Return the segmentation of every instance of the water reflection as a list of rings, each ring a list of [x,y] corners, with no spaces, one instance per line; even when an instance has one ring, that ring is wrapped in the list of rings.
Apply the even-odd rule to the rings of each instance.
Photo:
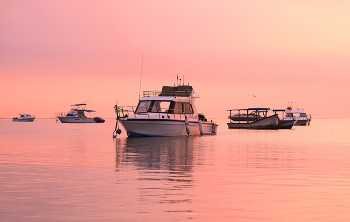
[[[2,221],[174,221],[184,221],[188,219],[199,221],[349,221],[350,191],[350,136],[350,120],[316,120],[308,127],[300,127],[293,130],[264,131],[242,130],[234,131],[222,128],[219,135],[213,136],[166,138],[111,138],[111,130],[114,126],[113,122],[100,125],[73,125],[57,124],[51,120],[38,120],[30,124],[16,124],[9,120],[0,120],[0,213]]]
[[[124,138],[116,140],[117,170],[118,170],[118,165],[124,162],[130,162],[145,170],[167,170],[177,172],[189,172],[192,170],[193,154],[193,143],[196,138],[184,137],[178,137],[176,138]]]
[[[133,192],[139,193],[137,200],[129,200],[134,204],[138,204],[142,206],[138,213],[149,213],[154,212],[156,208],[164,213],[181,213],[181,215],[187,215],[193,211],[190,208],[192,200],[188,194],[188,190],[193,188],[193,152],[196,148],[195,144],[198,137],[178,137],[174,138],[121,138],[116,140],[116,172],[122,174],[125,168],[134,168],[137,174],[133,179],[139,182],[131,181],[129,177],[130,184],[139,184]],[[158,207],[151,207],[154,203]]]

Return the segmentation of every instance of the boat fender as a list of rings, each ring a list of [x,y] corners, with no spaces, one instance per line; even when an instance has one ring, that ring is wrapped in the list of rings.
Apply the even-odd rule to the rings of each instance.
[[[118,125],[118,121],[119,123],[118,119],[116,122],[115,129],[113,132],[113,138],[116,138],[118,133],[118,135],[121,134],[122,131],[120,129]]]
[[[198,122],[199,127],[200,135],[203,135],[202,120],[199,119]]]
[[[217,133],[217,126],[214,122],[212,125],[212,133],[215,134]]]
[[[104,123],[105,121],[105,120],[99,117],[95,117],[94,120],[95,122],[100,123]]]
[[[190,134],[189,122],[187,116],[185,116],[185,122],[186,132],[189,136]]]

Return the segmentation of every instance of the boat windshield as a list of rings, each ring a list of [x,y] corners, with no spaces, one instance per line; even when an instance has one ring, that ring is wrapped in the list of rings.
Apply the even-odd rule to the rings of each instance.
[[[148,112],[153,113],[162,113],[181,114],[193,114],[194,112],[192,106],[189,102],[182,102],[168,101],[154,100],[150,100],[148,101],[140,101],[137,107],[135,113],[137,113],[135,114]]]
[[[135,113],[153,112],[156,113],[163,112],[167,112],[169,108],[171,101],[160,101],[156,100],[154,101],[140,101],[136,109]]]

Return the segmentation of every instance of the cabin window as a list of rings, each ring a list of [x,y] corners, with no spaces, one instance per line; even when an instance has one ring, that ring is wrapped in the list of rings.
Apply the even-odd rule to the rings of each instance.
[[[287,112],[286,117],[293,117],[293,113],[288,113]]]
[[[187,114],[193,114],[194,112],[191,104],[189,103],[183,103],[184,113]]]
[[[194,112],[191,104],[189,103],[176,102],[172,102],[170,106],[170,108],[169,113],[180,114],[193,114]]]
[[[169,112],[170,106],[171,101],[159,101],[160,112]]]
[[[156,113],[161,112],[168,112],[170,105],[171,102],[169,101],[162,101],[154,100],[152,101],[140,101],[135,113],[150,112]]]
[[[135,113],[138,113],[147,112],[149,105],[150,107],[151,101],[140,101],[136,109]]]
[[[153,112],[157,113],[162,112],[168,112],[169,107],[170,105],[170,101],[152,101],[148,109],[148,112]]]
[[[300,117],[307,117],[306,113],[300,113]]]
[[[173,113],[175,114],[179,114],[183,113],[183,108],[182,103],[180,103],[174,102],[174,109]]]

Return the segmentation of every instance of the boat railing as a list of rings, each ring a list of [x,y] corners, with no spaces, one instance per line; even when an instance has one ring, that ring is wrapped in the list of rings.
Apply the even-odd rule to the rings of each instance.
[[[193,118],[194,114],[177,113],[172,113],[167,110],[167,109],[163,111],[165,112],[153,112],[155,113],[150,112],[144,113],[147,114],[148,118],[155,118],[153,117],[158,116],[159,119],[165,119],[163,118],[170,119],[184,119],[187,117],[185,116]],[[156,115],[151,115],[154,114]]]
[[[171,119],[185,119],[186,115],[188,117],[192,117],[193,119],[194,113],[188,113],[178,112],[174,112],[174,109],[162,108],[160,108],[154,112],[150,111],[151,112],[147,112],[148,117],[150,117],[150,113],[151,115],[152,113],[158,115],[159,120],[160,119],[164,118]],[[154,115],[153,116],[154,118]]]
[[[161,93],[162,92],[158,90],[154,90],[152,91],[143,91],[143,96],[146,97],[155,96],[159,96]]]
[[[66,113],[64,112],[55,112],[55,114],[54,112],[55,116],[66,116]]]
[[[180,97],[188,97],[199,98],[199,96],[194,95],[191,90],[184,90],[168,91],[164,91],[154,90],[152,91],[143,91],[143,96],[146,97],[155,96],[159,96]]]
[[[118,118],[130,117],[132,115],[136,117],[136,115],[134,114],[143,115],[147,115],[148,118],[154,118],[155,114],[156,116],[157,114],[159,119],[165,118],[169,119],[173,118],[174,119],[180,118],[181,119],[185,119],[186,115],[188,117],[192,117],[193,119],[194,113],[174,113],[173,109],[164,108],[160,108],[156,111],[152,112],[153,111],[147,111],[135,113],[136,108],[136,106],[115,106],[114,108]]]
[[[117,119],[118,118],[126,117],[130,115],[130,113],[133,114],[135,113],[135,110],[136,106],[115,106],[115,111],[117,115]]]

